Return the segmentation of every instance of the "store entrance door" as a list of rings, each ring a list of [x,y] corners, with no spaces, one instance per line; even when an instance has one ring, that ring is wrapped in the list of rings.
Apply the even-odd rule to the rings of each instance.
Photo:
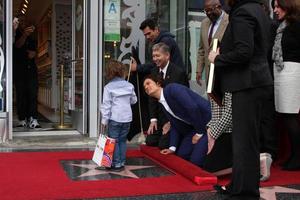
[[[73,37],[74,39],[72,45],[73,54],[72,55],[73,60],[76,60],[72,64],[72,96],[73,101],[71,107],[70,106],[73,127],[81,133],[86,134],[86,128],[87,124],[86,122],[87,116],[87,112],[86,95],[85,91],[87,91],[86,86],[86,60],[87,56],[86,55],[86,51],[87,47],[85,38],[86,34],[85,18],[86,14],[85,10],[86,4],[84,0],[73,0],[73,5],[72,5],[74,16],[74,23],[72,23],[73,27]]]
[[[41,127],[39,128],[34,128],[27,126],[20,126],[18,115],[16,97],[12,102],[14,114],[13,119],[13,136],[24,135],[47,135],[48,133],[52,135],[54,131],[59,135],[64,133],[87,134],[86,120],[88,116],[86,98],[86,68],[87,64],[86,47],[86,11],[86,0],[69,0],[65,1],[59,0],[47,0],[43,1],[33,0],[28,4],[22,0],[14,0],[12,18],[17,16],[25,10],[25,19],[35,27],[35,31],[32,35],[36,42],[36,51],[35,62],[37,67],[38,81],[38,95],[37,93],[38,104],[37,108],[38,112],[37,119]],[[67,129],[56,126],[61,124],[62,120],[65,125],[70,124],[70,128]],[[63,87],[61,87],[61,67],[63,64]],[[63,105],[63,118],[60,110],[60,105]],[[59,98],[62,90],[64,98]],[[17,91],[13,90],[14,97]]]

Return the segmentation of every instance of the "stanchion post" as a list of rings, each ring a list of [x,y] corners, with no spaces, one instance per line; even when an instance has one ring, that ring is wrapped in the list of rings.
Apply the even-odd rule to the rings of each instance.
[[[64,66],[62,63],[60,66],[60,123],[54,127],[58,128],[56,129],[67,129],[72,127],[72,125],[70,124],[65,124],[64,121]]]

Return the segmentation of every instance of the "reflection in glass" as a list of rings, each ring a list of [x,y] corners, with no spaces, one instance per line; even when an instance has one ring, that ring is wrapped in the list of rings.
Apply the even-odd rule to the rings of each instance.
[[[75,59],[79,59],[84,57],[83,38],[84,36],[83,30],[84,12],[83,6],[84,4],[83,0],[76,0],[75,15]],[[83,107],[83,74],[84,76],[83,62],[76,62],[75,67],[75,110],[80,111],[82,111]]]
[[[6,111],[5,110],[5,102],[6,84],[6,80],[5,61],[5,55],[4,53],[6,48],[5,47],[6,36],[5,33],[5,1],[1,0],[0,1],[0,112]]]
[[[185,58],[186,38],[186,26],[185,13],[186,1],[172,0],[167,1],[151,0],[133,0],[129,1],[121,0],[103,0],[104,8],[104,55],[100,55],[104,57],[104,65],[102,73],[103,81],[104,86],[106,82],[105,78],[105,67],[108,59],[116,59],[126,64],[129,64],[130,60],[132,46],[139,46],[139,56],[142,63],[147,62],[151,62],[151,47],[149,44],[145,44],[145,39],[142,32],[138,29],[142,21],[147,18],[156,18],[160,25],[160,29],[163,30],[168,31],[175,35],[176,40],[183,55]],[[115,33],[119,31],[121,40],[108,40],[106,35]],[[179,7],[183,9],[176,9]],[[117,15],[119,17],[112,17]]]
[[[167,1],[157,0],[103,0],[104,16],[104,33],[104,55],[99,55],[105,59],[102,65],[102,84],[103,86],[107,84],[105,70],[109,59],[115,59],[127,65],[129,70],[130,57],[132,56],[132,47],[136,49],[134,57],[138,57],[142,64],[152,62],[152,58],[151,45],[146,42],[143,32],[139,28],[141,23],[147,18],[156,18],[162,31],[167,31],[175,35],[175,39],[182,53],[183,58],[185,58],[186,38],[186,28],[185,13],[186,1],[174,0],[165,0]],[[148,105],[147,100],[148,98],[143,89],[142,81],[145,74],[141,73],[138,74],[133,72],[128,80],[134,85],[136,93],[138,97],[138,104],[136,104],[132,107],[133,113],[133,119],[128,137],[129,141],[135,134],[142,132],[148,128]],[[114,37],[118,35],[121,37]]]

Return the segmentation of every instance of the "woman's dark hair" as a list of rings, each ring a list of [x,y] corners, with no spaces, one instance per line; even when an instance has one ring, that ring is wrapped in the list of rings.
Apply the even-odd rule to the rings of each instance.
[[[300,19],[300,7],[299,2],[298,4],[296,0],[277,0],[278,6],[286,12],[285,19],[288,23],[293,23],[291,22],[299,21]]]
[[[159,75],[149,74],[148,75],[147,74],[143,80],[143,84],[144,83],[146,79],[150,79],[161,86],[162,88],[163,84],[163,80],[162,79]]]
[[[120,78],[124,77],[125,65],[120,62],[116,60],[109,60],[106,68],[106,78],[109,80],[111,80],[116,77],[122,77]]]

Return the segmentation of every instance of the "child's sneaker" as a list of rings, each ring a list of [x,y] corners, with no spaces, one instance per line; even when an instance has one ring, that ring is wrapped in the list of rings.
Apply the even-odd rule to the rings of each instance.
[[[124,170],[126,168],[123,166],[119,166],[121,167],[111,167],[110,170],[116,172],[120,172]]]

